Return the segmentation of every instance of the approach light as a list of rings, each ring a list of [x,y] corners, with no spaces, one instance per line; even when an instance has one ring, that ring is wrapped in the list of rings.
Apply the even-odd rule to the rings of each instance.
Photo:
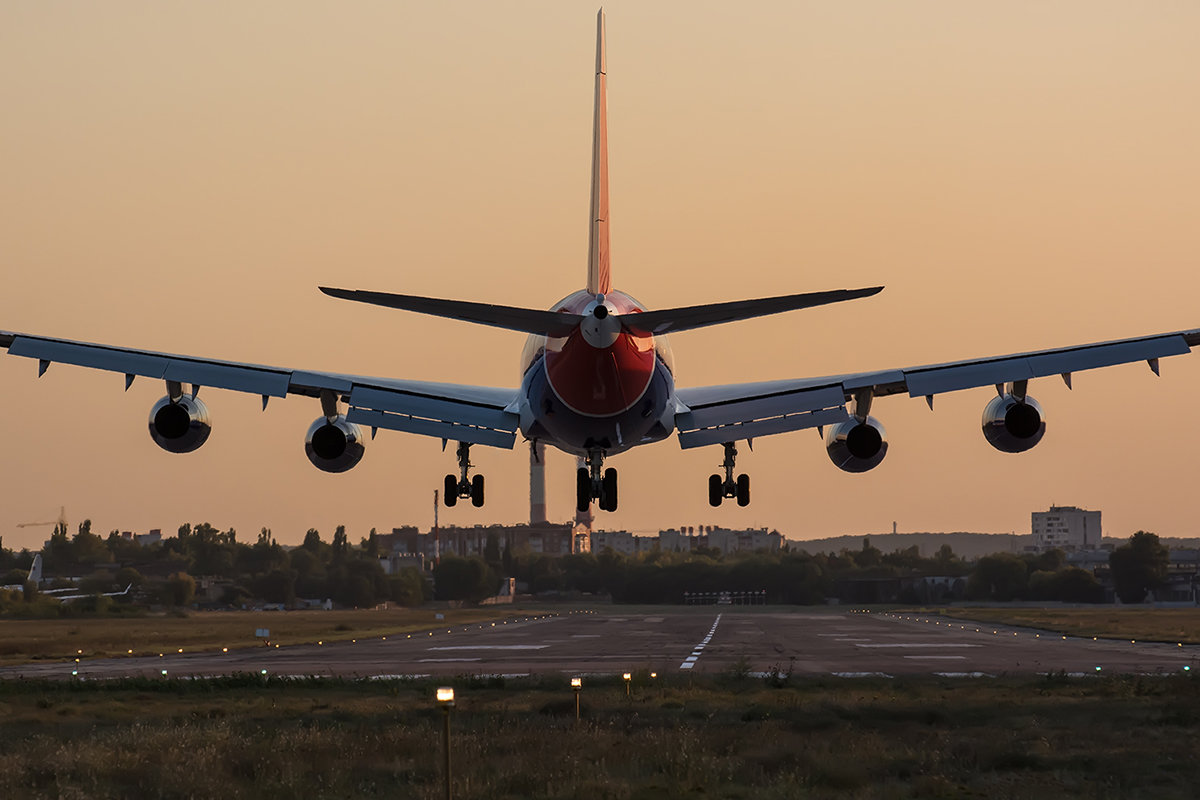
[[[78,670],[72,670],[72,676],[78,676]]]
[[[265,676],[264,677],[267,675],[267,671],[264,667],[264,669],[261,669],[261,675]]]
[[[222,650],[223,653],[227,653],[228,651],[228,647],[223,647]]]
[[[386,641],[387,637],[385,636],[384,636],[380,638],[382,641]]]
[[[626,681],[630,681],[632,677],[631,673],[627,672],[623,674],[623,679]]]
[[[654,679],[657,677],[657,673],[655,672],[651,672],[649,677],[652,679]]]
[[[182,654],[184,652],[183,648],[179,648],[177,652]]]
[[[80,655],[82,654],[82,650],[80,649],[81,650],[77,650],[77,654]]]
[[[570,684],[572,688],[578,691],[582,688],[582,679],[578,677],[570,679]]]
[[[1096,666],[1095,670],[1098,672],[1099,672],[1102,670],[1101,666]]]
[[[166,677],[168,673],[169,672],[165,669],[162,669],[161,672],[162,677]]]
[[[439,687],[436,691],[436,696],[437,702],[447,705],[454,705],[455,699],[455,693],[453,687]]]
[[[1191,669],[1189,665],[1185,665],[1183,668],[1183,671],[1187,672]]]
[[[133,654],[133,650],[131,649],[130,648],[127,652],[127,654]]]

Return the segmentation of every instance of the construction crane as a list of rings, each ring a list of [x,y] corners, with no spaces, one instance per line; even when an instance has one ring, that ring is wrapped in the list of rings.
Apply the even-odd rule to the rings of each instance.
[[[65,507],[60,507],[60,514],[57,520],[46,522],[34,522],[20,523],[16,525],[17,528],[51,526],[61,526],[62,530],[66,532],[67,526],[65,512]]]

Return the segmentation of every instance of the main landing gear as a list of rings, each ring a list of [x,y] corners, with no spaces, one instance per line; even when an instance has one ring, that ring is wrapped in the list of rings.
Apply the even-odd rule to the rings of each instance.
[[[577,471],[577,509],[581,512],[587,512],[592,499],[596,498],[600,509],[606,511],[616,511],[618,502],[617,485],[617,472],[614,468],[602,469],[604,452],[600,450],[590,450],[586,460],[587,466],[580,467]]]
[[[473,506],[481,508],[484,504],[484,476],[476,474],[473,478],[469,476],[470,465],[469,456],[470,443],[458,442],[457,453],[460,474],[457,479],[452,473],[445,476],[444,487],[444,504],[448,507],[455,507],[459,498],[470,498]]]
[[[737,452],[734,442],[727,442],[723,443],[725,458],[722,466],[725,472],[724,480],[719,474],[712,474],[709,479],[709,501],[711,506],[719,508],[724,498],[736,498],[737,505],[744,507],[750,503],[750,477],[746,474],[737,475],[736,482],[733,474]]]

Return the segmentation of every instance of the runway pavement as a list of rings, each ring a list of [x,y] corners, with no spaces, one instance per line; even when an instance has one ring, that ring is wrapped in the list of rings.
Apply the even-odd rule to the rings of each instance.
[[[0,677],[69,677],[75,668],[84,679],[135,676],[207,676],[266,670],[270,675],[379,676],[571,674],[611,674],[643,669],[660,673],[717,672],[733,669],[806,675],[991,675],[1060,672],[1075,674],[1120,673],[1165,673],[1200,669],[1200,646],[1070,638],[1026,629],[996,627],[934,617],[843,611],[716,606],[703,608],[663,607],[662,611],[623,613],[620,607],[447,628],[337,644],[317,644],[109,659],[84,659],[79,663],[34,664],[0,669]]]

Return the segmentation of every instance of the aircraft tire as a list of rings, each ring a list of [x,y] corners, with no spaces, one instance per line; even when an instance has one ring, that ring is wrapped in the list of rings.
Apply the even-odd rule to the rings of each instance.
[[[742,474],[737,477],[736,486],[736,498],[737,504],[741,507],[748,506],[750,501],[750,477],[746,474]]]
[[[602,484],[602,509],[611,512],[617,511],[618,500],[617,471],[613,468],[608,468],[604,474]]]
[[[723,482],[721,476],[716,474],[712,474],[709,479],[708,493],[710,506],[719,507],[723,499]]]
[[[586,513],[589,509],[591,502],[591,481],[589,469],[580,467],[577,471],[577,510],[582,513]]]
[[[471,493],[471,499],[473,507],[482,507],[484,504],[484,475],[477,474],[472,478]]]
[[[454,507],[458,499],[458,483],[455,475],[447,474],[444,481],[444,489],[443,504],[447,507]]]

